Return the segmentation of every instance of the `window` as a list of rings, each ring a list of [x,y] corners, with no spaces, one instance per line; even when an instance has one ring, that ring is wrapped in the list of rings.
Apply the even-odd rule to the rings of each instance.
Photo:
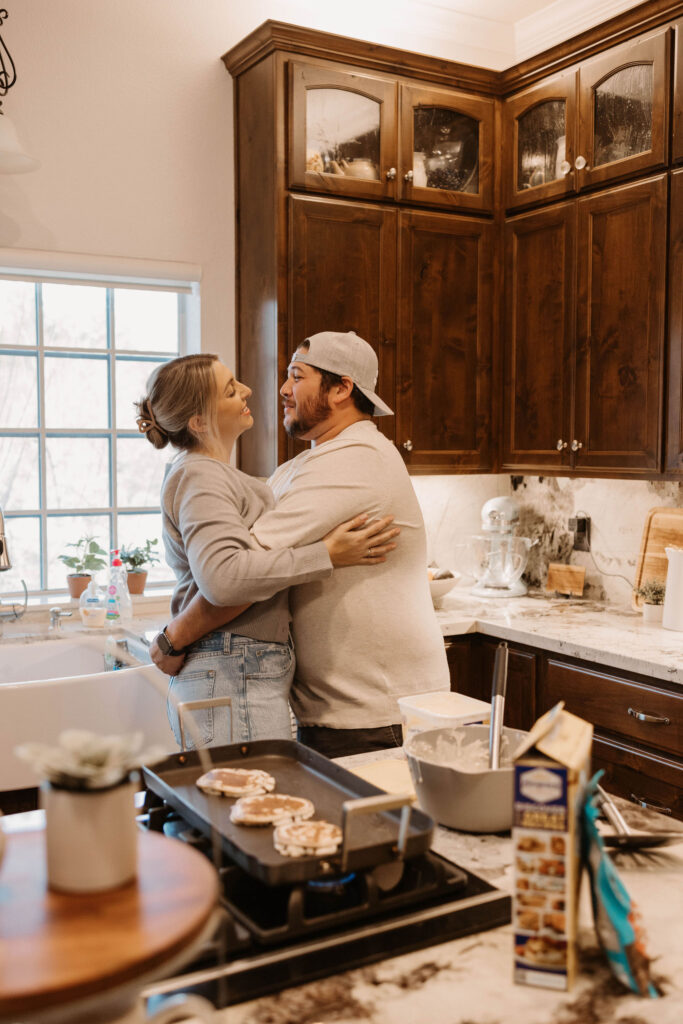
[[[67,545],[86,535],[94,536],[104,549],[139,544],[158,537],[161,564],[150,568],[149,582],[160,584],[173,578],[163,559],[159,494],[169,450],[156,451],[136,429],[134,402],[143,394],[146,380],[155,367],[187,350],[186,313],[192,286],[164,282],[149,286],[142,281],[124,285],[117,281],[54,278],[13,274],[0,277],[0,499],[12,568],[0,577],[4,597],[20,591],[22,578],[34,595],[64,589],[66,570],[58,555],[71,552]]]

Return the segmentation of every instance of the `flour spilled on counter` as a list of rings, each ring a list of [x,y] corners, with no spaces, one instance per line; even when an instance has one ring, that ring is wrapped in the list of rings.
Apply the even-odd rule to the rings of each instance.
[[[489,755],[488,742],[481,739],[472,739],[467,726],[459,729],[444,729],[435,739],[423,739],[419,733],[411,738],[407,750],[414,757],[429,763],[458,770],[457,771],[474,773],[489,770]],[[500,767],[510,767],[512,763],[512,751],[508,736],[503,735],[501,741]]]

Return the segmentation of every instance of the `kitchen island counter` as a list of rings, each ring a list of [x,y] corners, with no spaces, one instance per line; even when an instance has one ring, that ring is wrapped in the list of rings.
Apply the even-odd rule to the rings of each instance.
[[[457,588],[444,598],[437,615],[442,634],[446,637],[477,633],[534,647],[562,655],[683,685],[683,632],[665,629],[659,624],[645,624],[641,612],[622,605],[606,604],[585,599],[551,598],[539,592],[516,598],[484,599],[472,595],[464,588]]]
[[[513,942],[511,925],[437,945],[285,991],[277,995],[230,1007],[216,1015],[217,1024],[400,1024],[428,1021],[438,1024],[613,1024],[679,1024],[683,1017],[683,975],[680,968],[683,945],[683,919],[672,893],[680,893],[683,880],[683,843],[646,854],[618,854],[617,863],[622,880],[642,911],[654,975],[665,995],[655,1000],[630,995],[612,978],[596,939],[585,878],[581,893],[580,972],[572,992],[562,993],[515,985],[512,981]],[[438,827],[433,849],[508,892],[513,886],[511,836],[475,836]],[[621,802],[626,818],[635,827],[680,828],[683,841],[683,826]],[[402,757],[400,750],[341,759],[340,763],[351,768],[384,758]]]

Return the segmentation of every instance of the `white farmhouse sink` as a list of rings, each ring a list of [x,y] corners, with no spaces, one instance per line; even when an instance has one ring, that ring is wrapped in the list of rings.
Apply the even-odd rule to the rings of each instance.
[[[0,644],[0,791],[36,786],[39,781],[29,767],[13,755],[14,748],[21,743],[33,741],[54,743],[62,729],[83,728],[102,734],[115,734],[143,731],[146,745],[160,745],[172,753],[177,749],[166,714],[166,692],[169,679],[153,665],[135,661],[132,666],[113,671],[104,671],[104,635]]]

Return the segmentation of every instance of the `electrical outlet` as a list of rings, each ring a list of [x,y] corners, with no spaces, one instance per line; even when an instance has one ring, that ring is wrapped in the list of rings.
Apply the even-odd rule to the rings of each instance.
[[[569,530],[574,533],[573,550],[584,551],[590,551],[590,523],[591,521],[589,516],[579,515],[569,519],[568,524]]]

